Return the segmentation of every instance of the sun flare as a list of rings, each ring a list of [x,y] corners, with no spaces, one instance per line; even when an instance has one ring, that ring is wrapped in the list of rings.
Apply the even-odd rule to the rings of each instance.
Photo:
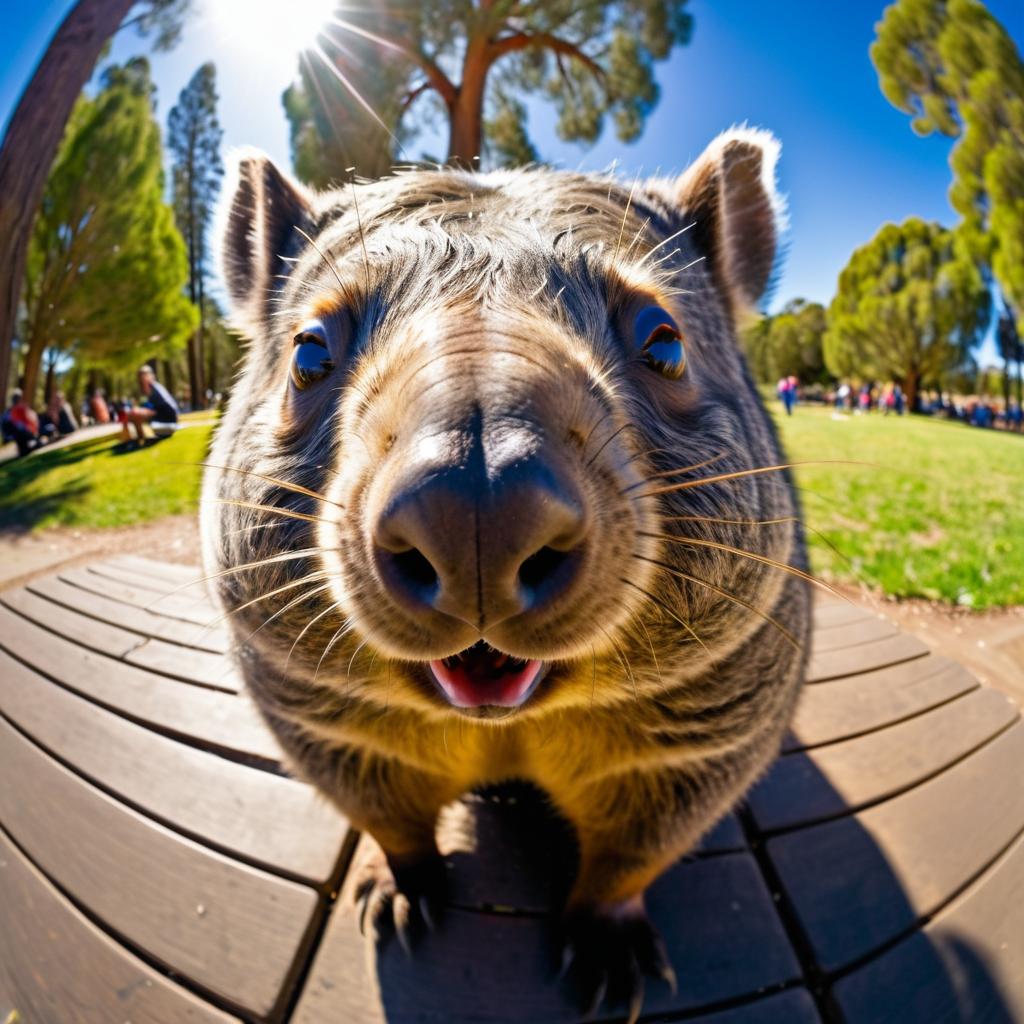
[[[336,0],[205,0],[203,13],[220,46],[228,47],[253,60],[276,65],[285,60],[292,62],[298,54],[315,46],[318,35],[330,19],[337,5]]]

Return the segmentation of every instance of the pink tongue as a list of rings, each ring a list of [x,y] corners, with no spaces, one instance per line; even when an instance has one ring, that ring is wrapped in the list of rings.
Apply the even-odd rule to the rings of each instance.
[[[457,707],[478,707],[486,705],[509,707],[516,707],[525,700],[542,667],[542,662],[535,659],[525,662],[519,670],[492,673],[478,670],[470,671],[461,659],[449,665],[440,660],[429,661],[430,668],[435,678],[452,704]]]

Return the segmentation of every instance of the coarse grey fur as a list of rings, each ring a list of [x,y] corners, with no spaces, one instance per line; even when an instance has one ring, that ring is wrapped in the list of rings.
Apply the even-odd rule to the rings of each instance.
[[[783,463],[777,436],[753,386],[736,340],[736,324],[764,290],[775,259],[780,207],[774,188],[775,142],[762,132],[725,133],[681,178],[622,183],[609,177],[537,169],[480,174],[417,170],[319,195],[306,194],[260,157],[243,157],[224,217],[224,259],[237,322],[250,341],[209,461],[204,487],[203,555],[233,624],[246,683],[295,768],[380,842],[406,896],[424,895],[435,859],[434,829],[438,808],[472,787],[518,776],[543,788],[580,838],[580,870],[569,903],[570,940],[598,979],[631,955],[646,972],[668,973],[643,917],[642,890],[728,811],[776,755],[804,674],[811,615],[796,495],[785,469],[742,474]],[[499,715],[455,711],[424,678],[423,662],[457,653],[481,637],[466,621],[413,619],[394,603],[375,574],[369,525],[385,488],[429,436],[463,437],[473,409],[494,452],[514,423],[567,467],[593,513],[593,533],[578,588],[542,616],[523,615],[483,632],[489,643],[517,657],[546,659],[552,668],[525,707]],[[642,361],[629,334],[630,312],[652,301],[670,311],[686,337],[688,368],[680,381],[665,380]],[[326,324],[336,371],[321,385],[300,391],[288,379],[292,337],[311,316]]]

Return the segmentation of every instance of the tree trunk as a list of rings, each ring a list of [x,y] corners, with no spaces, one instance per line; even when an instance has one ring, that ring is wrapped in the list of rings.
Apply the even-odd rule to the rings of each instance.
[[[469,169],[479,169],[479,158],[481,154],[483,128],[482,124],[484,99],[488,69],[487,39],[472,39],[468,41],[461,82],[454,104],[450,110],[451,127],[448,162]]]
[[[908,414],[916,411],[917,400],[920,388],[921,376],[918,372],[912,371],[907,374],[904,381],[904,395],[906,406],[906,410]]]
[[[47,362],[44,392],[44,402],[48,404],[53,395],[55,387],[56,355]]]
[[[10,120],[0,153],[0,283],[0,397],[6,407],[11,351],[32,223],[44,190],[48,173],[75,101],[90,77],[104,48],[135,0],[79,0],[56,32]]]
[[[45,345],[42,341],[31,337],[26,347],[21,386],[25,399],[29,405],[34,406],[37,392],[43,353]]]

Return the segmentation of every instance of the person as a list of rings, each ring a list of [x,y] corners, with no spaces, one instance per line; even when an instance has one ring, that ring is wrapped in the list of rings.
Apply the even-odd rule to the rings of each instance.
[[[97,387],[92,396],[90,406],[93,419],[95,424],[106,424],[110,423],[112,419],[110,407],[102,390]]]
[[[25,399],[23,393],[19,388],[12,393],[12,405],[4,416],[5,426],[17,445],[19,456],[24,456],[43,443],[40,431],[39,417]]]
[[[61,436],[65,436],[78,429],[78,424],[71,406],[67,400],[64,392],[56,389],[52,395],[48,404],[47,411],[50,421],[54,425]]]
[[[777,392],[785,407],[787,415],[792,415],[792,408],[796,398],[795,377],[781,377],[777,386]]]
[[[138,370],[138,381],[146,399],[142,406],[126,408],[123,413],[121,440],[126,443],[131,440],[131,427],[134,426],[139,442],[145,441],[144,425],[148,423],[177,423],[179,413],[176,401],[167,389],[157,380],[154,369],[148,363]]]

